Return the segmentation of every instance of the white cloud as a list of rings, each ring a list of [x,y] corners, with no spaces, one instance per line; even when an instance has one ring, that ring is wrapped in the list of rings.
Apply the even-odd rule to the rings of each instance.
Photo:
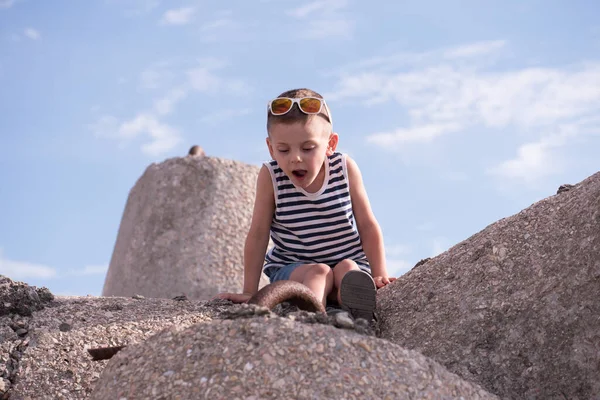
[[[411,264],[403,258],[412,251],[410,247],[406,245],[400,244],[389,244],[385,246],[386,262],[386,268],[388,272],[389,276],[397,277],[407,272],[412,268],[412,264]]]
[[[416,227],[417,230],[422,231],[431,231],[435,228],[435,224],[433,222],[429,221],[428,222],[424,222],[420,224]]]
[[[230,42],[247,42],[257,40],[255,32],[249,29],[251,27],[259,27],[258,23],[245,21],[244,24],[234,20],[230,16],[230,12],[225,13],[219,13],[219,15],[216,19],[204,23],[200,28],[200,40],[204,42],[217,42],[221,43]]]
[[[237,78],[223,78],[215,73],[215,70],[222,68],[225,64],[220,61],[215,59],[207,59],[200,62],[200,66],[187,71],[188,82],[194,90],[201,92],[214,94],[218,93],[222,93],[238,95],[247,95],[251,90],[250,86],[241,79]]]
[[[204,116],[200,118],[200,122],[206,123],[212,125],[216,125],[240,116],[248,115],[252,111],[248,108],[241,108],[239,109],[226,109],[213,113]]]
[[[296,18],[305,18],[313,14],[317,14],[332,13],[344,8],[348,5],[348,0],[317,0],[288,11],[287,13],[292,16]]]
[[[123,122],[120,126],[118,132],[120,137],[124,139],[132,139],[144,133],[151,138],[151,141],[142,145],[141,149],[143,153],[152,156],[157,156],[165,153],[171,150],[181,142],[181,138],[179,132],[175,129],[164,123],[160,122],[157,118],[150,114],[146,114],[142,113],[130,120]]]
[[[444,252],[450,248],[449,241],[447,238],[443,237],[437,237],[432,240],[432,252],[431,257],[434,257]]]
[[[407,122],[403,126],[369,134],[365,141],[390,151],[406,149],[409,144],[429,144],[446,135],[475,128],[480,131],[507,131],[519,135],[539,135],[537,140],[529,140],[518,149],[516,158],[493,168],[489,172],[497,176],[531,176],[537,179],[560,170],[558,162],[551,166],[551,151],[568,143],[553,136],[558,125],[580,126],[576,122],[600,113],[600,85],[590,84],[600,81],[600,61],[583,62],[559,67],[527,67],[498,71],[496,63],[508,45],[503,39],[414,54],[404,53],[372,58],[341,69],[331,74],[338,81],[335,90],[325,96],[340,103],[361,101],[367,106],[384,103],[397,105],[405,113]],[[570,136],[582,136],[586,131],[582,127],[571,132]]]
[[[36,29],[32,28],[26,28],[24,31],[24,35],[29,38],[33,40],[37,40],[41,38],[41,34]]]
[[[406,245],[399,244],[396,244],[392,245],[386,245],[385,248],[385,252],[387,256],[394,257],[399,257],[410,253],[411,251],[410,247]]]
[[[494,52],[503,47],[507,44],[505,40],[497,40],[495,41],[483,41],[456,47],[448,49],[444,51],[444,57],[452,59],[453,58],[473,57],[478,56],[486,55]]]
[[[173,70],[174,67],[170,61],[162,61],[161,62],[157,62],[144,69],[139,76],[139,87],[143,89],[151,90],[163,88],[171,83],[175,78],[175,73]]]
[[[238,24],[230,18],[226,17],[222,18],[219,18],[215,20],[206,23],[201,26],[201,31],[210,31],[224,29],[228,29],[237,28]]]
[[[141,72],[140,79],[140,87],[147,89],[155,89],[159,87],[159,82],[161,78],[161,74],[157,71],[153,69],[147,69]]]
[[[310,39],[323,39],[335,37],[348,38],[352,35],[354,28],[354,22],[349,20],[338,17],[334,17],[330,18],[323,18],[310,21],[305,31],[300,36]]]
[[[190,23],[196,11],[195,7],[182,7],[184,8],[173,9],[166,11],[161,19],[160,23],[164,25],[185,25]]]
[[[303,28],[299,33],[299,36],[310,39],[320,39],[338,37],[348,38],[352,34],[354,27],[354,22],[349,19],[342,14],[342,10],[348,6],[348,0],[316,0],[287,11],[287,14],[297,19],[302,20]]]
[[[240,97],[248,94],[252,90],[243,80],[236,78],[224,78],[218,72],[228,64],[217,58],[205,58],[197,61],[199,66],[185,71],[181,70],[177,71],[172,63],[165,62],[157,64],[145,70],[141,77],[142,86],[149,88],[161,88],[166,85],[166,81],[179,81],[177,85],[173,86],[162,96],[155,100],[152,109],[139,112],[133,117],[124,120],[111,115],[103,115],[87,127],[98,137],[113,139],[119,143],[119,147],[123,147],[132,141],[141,137],[150,138],[149,142],[142,144],[141,149],[143,153],[152,156],[159,156],[173,149],[182,142],[182,136],[178,129],[164,122],[160,119],[171,114],[177,105],[195,92],[216,96],[225,95],[232,95]],[[205,116],[206,121],[246,114],[249,110],[243,108],[223,114]]]
[[[456,123],[435,123],[425,125],[410,127],[412,128],[399,128],[392,132],[375,133],[368,136],[367,141],[388,149],[405,143],[414,142],[428,143],[433,141],[436,138],[446,133],[458,131],[462,127]]]
[[[13,280],[23,281],[24,280],[34,278],[46,279],[53,278],[57,275],[56,269],[45,265],[32,263],[28,262],[11,260],[4,257],[2,249],[0,247],[0,274],[8,277]]]
[[[412,269],[412,265],[408,262],[404,260],[398,259],[386,259],[386,267],[389,277],[399,277],[407,272]]]
[[[96,275],[105,275],[108,269],[108,265],[88,265],[81,269],[73,269],[69,271],[70,276],[71,275],[81,276]]]
[[[94,123],[88,125],[87,127],[93,132],[96,137],[108,137],[115,136],[118,130],[119,122],[117,118],[111,115],[103,115],[97,119]]]
[[[132,17],[144,15],[149,13],[156,9],[160,4],[160,0],[105,0],[105,3],[110,4],[115,4],[119,6],[123,9],[125,14]]]
[[[131,119],[121,122],[116,117],[109,115],[102,116],[94,123],[88,126],[94,133],[96,137],[107,138],[113,139],[118,141],[122,147],[129,142],[141,136],[148,136],[151,140],[141,145],[141,149],[143,153],[151,156],[159,156],[175,148],[182,141],[181,136],[178,130],[158,120],[158,118],[149,113],[140,113]]]
[[[188,91],[182,87],[178,87],[171,90],[163,97],[157,100],[154,105],[154,108],[157,113],[162,116],[170,114],[172,112],[175,105],[187,97]]]
[[[15,0],[0,0],[0,9],[5,8],[3,9],[7,9],[11,7],[15,4]]]
[[[600,131],[600,118],[583,119],[577,123],[560,125],[553,133],[543,136],[536,141],[529,142],[522,145],[517,149],[516,156],[512,159],[507,160],[487,169],[488,174],[513,181],[529,184],[533,183],[545,177],[561,171],[565,168],[565,160],[557,150],[558,149],[569,143],[570,139],[583,135],[596,134]]]

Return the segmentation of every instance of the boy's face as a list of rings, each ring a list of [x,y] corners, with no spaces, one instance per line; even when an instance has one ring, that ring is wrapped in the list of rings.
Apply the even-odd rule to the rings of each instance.
[[[292,181],[295,185],[309,192],[315,192],[319,190],[323,182],[324,172],[324,163],[327,156],[332,154],[337,146],[338,138],[337,133],[331,133],[331,126],[324,118],[309,118],[308,120],[291,124],[272,124],[270,131],[270,135],[267,139],[267,144],[272,158],[277,161],[282,170]]]

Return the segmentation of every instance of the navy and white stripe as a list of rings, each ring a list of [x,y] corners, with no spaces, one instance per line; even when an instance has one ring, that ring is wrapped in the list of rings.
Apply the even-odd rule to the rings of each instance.
[[[322,187],[317,193],[309,193],[295,186],[274,160],[265,164],[269,169],[273,182],[276,205],[271,227],[271,236],[274,246],[265,257],[264,270],[268,277],[279,268],[292,263],[323,263],[333,267],[343,259],[353,259],[362,270],[370,271],[353,215],[347,172],[345,154],[335,153],[325,161],[325,179]]]

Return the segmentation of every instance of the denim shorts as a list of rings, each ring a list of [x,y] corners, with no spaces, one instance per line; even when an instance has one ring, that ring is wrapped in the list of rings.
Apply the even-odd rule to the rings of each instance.
[[[306,262],[296,262],[298,263],[293,263],[277,269],[269,276],[270,284],[276,281],[285,280],[289,280],[292,273],[298,267],[306,264]]]

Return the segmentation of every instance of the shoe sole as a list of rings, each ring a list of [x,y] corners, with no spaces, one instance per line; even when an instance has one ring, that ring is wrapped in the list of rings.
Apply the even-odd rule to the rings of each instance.
[[[374,317],[374,313],[376,306],[376,286],[372,278],[368,273],[363,271],[353,270],[345,274],[342,280],[340,289],[341,305],[343,309],[351,314],[355,319],[362,318],[370,322]]]

